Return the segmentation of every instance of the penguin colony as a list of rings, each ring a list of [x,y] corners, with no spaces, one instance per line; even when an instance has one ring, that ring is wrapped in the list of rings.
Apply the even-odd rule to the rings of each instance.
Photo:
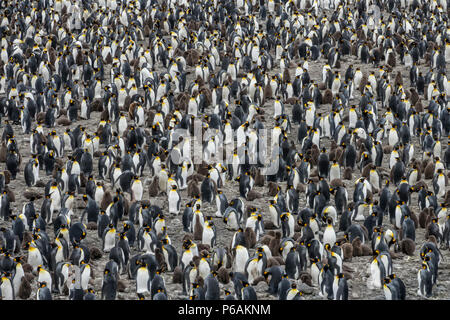
[[[450,115],[447,102],[450,86],[446,74],[450,56],[450,30],[446,0],[210,0],[129,1],[9,0],[0,2],[0,113],[2,117],[0,193],[1,237],[1,299],[119,299],[125,290],[134,299],[250,299],[354,299],[353,288],[361,284],[370,295],[393,300],[436,297],[440,267],[447,258],[450,241],[449,146]],[[275,172],[264,174],[261,141],[264,128],[268,142],[267,154],[277,164]],[[194,121],[201,121],[200,132],[213,131],[200,145],[201,155],[193,154]],[[215,155],[232,145],[222,161]],[[363,272],[365,278],[357,285],[356,272]],[[175,136],[176,129],[184,129],[190,134]],[[415,259],[412,267],[402,266],[409,259]],[[355,270],[355,262],[362,263],[364,270]]]

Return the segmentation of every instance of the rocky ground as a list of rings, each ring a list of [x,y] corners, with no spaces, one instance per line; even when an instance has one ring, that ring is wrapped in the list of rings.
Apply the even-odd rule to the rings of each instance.
[[[372,290],[368,289],[367,282],[369,275],[368,267],[372,259],[371,255],[353,258],[343,263],[351,278],[349,282],[349,298],[353,300],[367,299],[372,300],[385,299],[382,289]],[[417,228],[416,233],[416,248],[414,254],[410,256],[397,252],[393,261],[394,271],[404,282],[407,288],[407,299],[423,299],[417,295],[417,272],[421,265],[418,252],[425,239],[425,229]],[[28,200],[23,196],[24,191],[37,191],[43,194],[43,188],[37,187],[28,188],[24,182],[23,168],[30,158],[29,135],[22,134],[21,126],[13,126],[16,138],[19,143],[22,160],[21,169],[17,179],[10,182],[9,187],[15,195],[15,200],[12,204],[13,213],[18,214]],[[182,228],[181,215],[174,217],[168,215],[167,197],[163,195],[150,198],[147,190],[143,199],[160,206],[165,214],[168,234],[174,246],[180,255],[182,239],[185,235]],[[439,267],[438,283],[433,289],[433,299],[448,299],[450,284],[450,254],[448,250],[443,250],[444,260]],[[202,210],[205,216],[212,216],[217,229],[217,246],[226,247],[230,245],[231,238],[234,232],[227,230],[221,218],[214,217],[216,207],[215,202],[212,206],[206,203]],[[92,259],[90,263],[93,269],[93,277],[91,281],[91,285],[100,299],[102,284],[102,275],[105,264],[109,259],[107,254],[103,254],[101,258]],[[137,299],[134,280],[129,280],[127,275],[122,273],[117,298],[127,300]],[[182,284],[173,283],[173,272],[167,272],[163,274],[165,281],[169,299],[184,299],[189,297],[182,295]],[[264,219],[268,219],[268,204],[271,197],[267,196],[267,185],[263,187],[254,187],[256,191],[262,194],[264,198],[246,202],[247,206],[256,206],[263,214]],[[372,71],[378,72],[378,68],[372,65],[361,65],[355,56],[343,58],[339,70],[343,76],[349,64],[360,68],[367,76]],[[100,117],[100,113],[92,112],[90,120],[79,121],[68,126],[71,130],[80,124],[86,127],[88,132],[95,133]],[[326,61],[322,57],[318,62],[309,64],[309,72],[312,79],[318,83],[322,82],[322,68]],[[226,181],[222,189],[229,200],[238,196],[238,183],[234,181]],[[88,247],[101,249],[101,241],[97,235],[97,230],[88,230],[85,243]],[[272,116],[273,112],[273,101],[269,100],[263,107],[265,112],[266,128],[272,128],[274,123]],[[301,288],[305,293],[305,299],[325,299],[318,295],[318,288],[302,284]],[[259,299],[277,299],[267,293],[267,283],[261,282],[255,286]],[[84,208],[81,192],[77,197],[77,204],[74,212],[73,221],[79,221]],[[409,88],[409,71],[397,61],[397,67],[393,70],[395,75],[398,71],[402,73],[405,88]],[[352,175],[352,182],[346,182],[350,200],[353,193],[353,182],[360,178],[360,170],[355,170]],[[37,276],[30,276],[32,292],[29,299],[35,299],[37,287]],[[417,204],[417,194],[413,194],[410,209],[418,215],[420,211]],[[422,153],[417,137],[413,137],[416,158],[421,159]],[[291,140],[296,141],[298,125],[293,125],[290,135]],[[330,147],[330,138],[322,137],[320,146]],[[319,112],[325,113],[331,110],[331,105],[321,105]],[[188,84],[193,78],[194,68],[188,66]],[[40,174],[44,184],[50,180],[52,176],[45,176],[45,172],[41,170]],[[305,195],[303,192],[300,196],[300,209],[306,206]],[[190,200],[186,191],[182,191],[183,205]],[[389,154],[385,154],[383,160],[383,167],[388,168]],[[61,137],[67,127],[57,126],[56,130]],[[35,207],[39,213],[43,198],[35,201]],[[220,286],[234,292],[232,282]],[[290,70],[292,78],[298,61],[293,61]],[[356,91],[353,103],[358,104],[360,97],[360,92]],[[67,295],[54,294],[53,299],[67,299]],[[95,158],[94,166],[96,179],[98,178],[97,163],[99,158]],[[51,239],[55,239],[51,225],[47,230]],[[419,67],[423,70],[428,70],[428,66],[422,60]],[[9,227],[11,222],[0,221],[0,227]],[[144,173],[145,177],[152,177],[147,166]],[[26,250],[21,250],[20,255],[26,260],[27,254]],[[385,222],[387,227],[393,228],[386,217]],[[275,68],[270,74],[278,73],[281,69]],[[291,115],[291,106],[287,105],[287,113]],[[5,163],[1,163],[0,169],[5,171]],[[138,252],[136,248],[132,248],[132,256]],[[447,145],[446,137],[442,142],[443,147]],[[424,180],[426,184],[431,185],[431,180]],[[284,191],[286,182],[280,184]],[[250,256],[255,252],[253,247],[250,251]],[[214,111],[210,106],[206,112]],[[381,115],[386,110],[380,110]],[[150,184],[151,178],[146,181]]]

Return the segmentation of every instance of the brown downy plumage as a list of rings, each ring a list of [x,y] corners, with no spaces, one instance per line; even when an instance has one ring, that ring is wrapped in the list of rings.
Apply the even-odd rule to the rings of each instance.
[[[400,245],[401,252],[410,256],[414,256],[415,248],[415,242],[412,240],[408,238],[401,240]]]
[[[18,297],[24,300],[28,299],[31,296],[32,290],[30,282],[26,277],[23,277],[21,281],[21,283],[19,287],[18,294],[17,292]]]
[[[429,236],[428,241],[433,242],[436,246],[438,245],[437,240],[434,235],[430,235],[432,236]]]
[[[411,210],[411,214],[410,217],[413,221],[415,225],[416,230],[419,226],[419,220],[415,212]]]
[[[268,185],[268,196],[274,197],[277,193],[279,188],[278,184],[274,182],[269,182]]]
[[[340,179],[334,179],[330,182],[329,186],[332,188],[337,188],[343,186],[345,186],[344,182]]]
[[[323,94],[322,97],[322,104],[326,105],[327,104],[332,104],[333,102],[333,95],[331,90],[330,89],[326,89]]]
[[[317,145],[315,144],[313,144],[311,150],[311,164],[316,165],[318,160],[319,154],[320,156],[320,151]]]
[[[229,271],[224,267],[223,266],[219,268],[217,272],[218,273],[217,276],[218,281],[223,284],[228,284],[230,281]]]
[[[357,237],[352,241],[353,253],[353,257],[363,256],[363,250],[361,246],[361,241],[359,237]]]
[[[204,252],[205,254],[209,254],[211,250],[211,249],[210,245],[201,243],[200,243],[197,245],[199,253]]]
[[[264,87],[263,94],[263,103],[266,102],[273,97],[273,94],[272,89],[269,83]]]
[[[359,88],[358,88],[361,93],[364,92],[365,86],[366,86],[368,81],[368,77],[367,74],[363,73],[363,75],[361,79]]]
[[[165,260],[164,254],[162,252],[160,248],[155,248],[155,257],[157,261],[162,272],[165,272],[167,269],[167,264]]]
[[[91,247],[90,249],[90,253],[91,257],[93,260],[97,260],[101,258],[103,256],[102,252],[99,248],[95,247]]]
[[[35,199],[39,199],[43,197],[42,193],[39,192],[31,189],[27,189],[21,194],[28,200]]]
[[[127,284],[126,284],[125,280],[121,279],[117,281],[117,291],[120,292],[125,292],[126,288],[127,288]]]
[[[307,192],[306,191],[306,185],[302,183],[298,183],[296,187],[295,188],[300,194],[303,193]]]
[[[447,207],[448,206],[450,205],[450,190],[447,190],[446,194],[445,192],[444,203]]]
[[[370,176],[370,170],[375,169],[376,169],[376,166],[374,164],[370,163],[365,166],[364,167],[361,173],[361,176],[367,178],[371,177]]]
[[[267,230],[272,230],[277,229],[277,228],[272,221],[268,220],[265,220],[264,223],[264,229]]]
[[[435,168],[435,163],[431,160],[430,160],[425,168],[423,172],[424,174],[424,178],[427,179],[433,179]]]
[[[302,227],[297,223],[295,223],[294,226],[294,235],[292,237],[294,241],[298,241],[301,237],[302,235],[301,231]]]
[[[6,191],[9,201],[10,202],[12,203],[15,202],[15,193],[8,187],[10,186],[5,186],[4,190]]]
[[[277,262],[280,264],[278,265],[285,265],[285,263],[282,256],[273,256],[274,259],[278,261]]]
[[[110,191],[111,190],[105,190],[102,201],[101,201],[100,205],[100,209],[102,210],[106,210],[108,206],[112,201],[113,203],[113,197]]]
[[[418,101],[414,104],[414,106],[415,110],[419,113],[422,113],[424,110],[424,108],[420,100]],[[428,90],[425,90],[425,95],[427,91]]]
[[[395,86],[397,87],[401,85],[402,87],[403,85],[403,81],[402,74],[399,70],[396,75],[395,82]]]
[[[195,165],[194,164],[195,170],[198,174],[204,175],[202,176],[207,176],[209,172],[208,165],[207,163],[203,161],[201,164]]]
[[[90,107],[92,112],[102,112],[104,110],[103,105],[103,98],[97,98],[92,101]],[[106,108],[105,110],[107,110]]]
[[[123,106],[119,106],[119,111],[122,111],[127,112],[129,109],[130,105],[132,101],[131,102],[131,98],[128,94],[125,98]]]
[[[426,208],[420,212],[418,220],[420,228],[426,228],[427,224],[426,223],[428,219],[429,213],[429,208]]]
[[[389,145],[385,145],[381,148],[383,149],[383,153],[386,154],[391,154],[393,150],[393,146]]]
[[[159,192],[159,181],[158,176],[155,176],[152,181],[149,187],[149,194],[150,198],[152,198],[158,196]]]
[[[265,182],[265,176],[261,174],[260,170],[258,168],[255,173],[254,182],[255,180],[254,186],[261,187],[263,187]]]
[[[343,179],[348,180],[352,180],[352,169],[350,167],[346,167],[344,170],[343,175]]]
[[[249,249],[254,247],[256,244],[256,235],[252,228],[247,227],[244,231],[244,235],[246,240],[246,242],[248,246],[247,248]]]
[[[187,189],[187,193],[189,197],[193,198],[194,197],[200,197],[201,195],[200,189],[199,189],[197,180],[196,179],[192,179],[194,180],[189,181]]]
[[[417,102],[420,101],[420,98],[415,88],[411,88],[409,89],[410,93],[410,97],[409,99],[412,106],[416,105]]]
[[[258,276],[258,277],[254,279],[252,285],[255,286],[260,282],[266,282],[264,276]]]
[[[68,126],[72,123],[68,118],[67,116],[63,115],[62,115],[56,120],[56,124],[62,126]]]
[[[108,121],[109,119],[109,114],[107,109],[106,109],[102,111],[100,116],[100,120],[103,121]]]
[[[373,255],[371,247],[365,244],[361,244],[362,254],[362,256],[371,256]]]
[[[182,243],[183,242],[187,240],[193,241],[194,240],[193,235],[192,233],[185,233],[182,239]]]
[[[253,201],[257,199],[260,199],[264,196],[258,192],[254,190],[250,190],[247,195],[247,201]]]
[[[413,186],[416,191],[420,190],[420,188],[428,189],[428,185],[423,181],[421,181],[423,180],[419,181]]]
[[[343,261],[352,261],[352,257],[354,256],[353,251],[353,245],[349,243],[345,243],[340,247],[342,248],[343,256]]]
[[[295,97],[290,97],[292,98],[287,98],[284,102],[284,104],[294,105],[294,104],[298,103],[298,99]]]
[[[197,215],[196,218],[196,223],[193,232],[194,240],[202,240],[203,227],[200,222],[200,219]]]
[[[280,238],[277,238],[273,237],[270,241],[268,245],[269,249],[271,250],[272,256],[279,256],[280,254],[279,250],[280,248]]]
[[[317,168],[313,168],[310,173],[310,178],[314,183],[318,183],[319,181],[318,172]],[[312,166],[312,163],[311,164]]]
[[[396,66],[396,58],[395,53],[391,52],[388,56],[387,63],[390,67],[395,68]]]
[[[146,124],[149,128],[150,127],[153,125],[154,118],[156,114],[154,110],[147,110],[145,112],[146,120]]]
[[[273,257],[269,257],[267,260],[267,268],[269,268],[273,266],[278,266],[280,265],[278,261],[278,260]]]
[[[269,245],[270,242],[274,237],[270,235],[266,234],[259,240],[259,241],[261,245]]]
[[[285,68],[283,72],[283,81],[287,83],[290,82],[291,82],[291,78],[290,73],[288,68]]]
[[[312,277],[310,273],[306,272],[301,272],[300,275],[300,281],[305,284],[311,287],[313,286],[312,281]]]

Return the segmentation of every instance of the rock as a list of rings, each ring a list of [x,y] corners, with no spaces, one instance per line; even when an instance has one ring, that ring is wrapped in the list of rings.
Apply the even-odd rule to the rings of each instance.
[[[255,289],[256,290],[262,292],[264,292],[268,290],[268,284],[263,280],[264,281],[260,281],[256,284]],[[256,281],[259,277],[255,280],[256,283]]]
[[[104,280],[100,277],[99,277],[95,279],[94,282],[94,286],[95,288],[99,288],[101,291],[102,285],[102,281]]]

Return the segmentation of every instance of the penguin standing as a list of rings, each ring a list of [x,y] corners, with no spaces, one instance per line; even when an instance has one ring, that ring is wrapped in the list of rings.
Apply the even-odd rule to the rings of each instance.
[[[215,245],[216,241],[216,227],[214,223],[211,218],[210,216],[209,219],[206,219],[203,226],[202,241],[203,242],[200,243],[209,245],[212,249]]]
[[[46,282],[40,282],[38,283],[39,287],[37,291],[36,296],[37,300],[52,300],[52,297],[50,289]]]
[[[430,298],[432,295],[432,289],[433,285],[432,280],[432,272],[427,264],[423,263],[420,269],[419,269],[417,277],[418,281],[418,295],[423,297]]]
[[[114,300],[116,299],[117,287],[117,281],[116,274],[112,271],[107,268],[105,268],[103,278],[102,290],[101,299],[104,300]]]
[[[136,292],[138,296],[143,295],[146,293],[150,292],[150,286],[151,282],[150,273],[146,263],[140,260],[137,260],[136,263],[139,267],[137,270],[136,277]]]
[[[173,185],[170,190],[168,194],[169,213],[173,215],[178,215],[180,211],[181,199],[181,195],[176,185]]]
[[[102,235],[102,238],[103,244],[102,248],[104,252],[110,252],[112,248],[114,248],[116,244],[116,230],[113,224],[109,224],[109,225],[104,231]]]
[[[10,277],[11,273],[6,273],[1,277],[0,282],[0,292],[2,300],[15,300],[15,296],[14,287]]]
[[[217,210],[215,214],[216,217],[223,217],[224,214],[228,206],[228,201],[226,195],[221,191],[223,190],[217,190],[216,198],[216,202]]]

